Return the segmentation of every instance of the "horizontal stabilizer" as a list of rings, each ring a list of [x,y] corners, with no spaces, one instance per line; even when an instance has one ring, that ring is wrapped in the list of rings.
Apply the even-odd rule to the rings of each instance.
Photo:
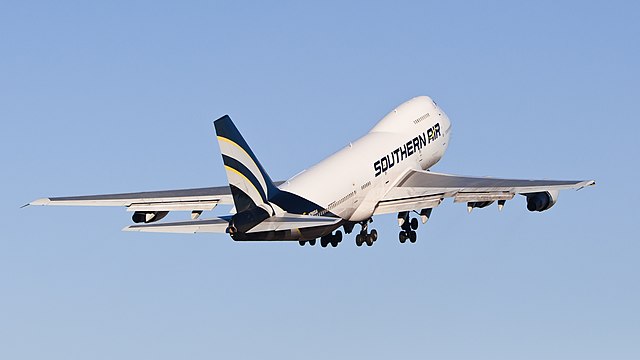
[[[335,225],[343,219],[339,218],[316,216],[291,214],[287,213],[281,216],[275,216],[268,218],[248,231],[246,233],[253,233],[271,231],[279,231],[314,227]]]
[[[123,231],[157,232],[174,233],[225,233],[227,228],[230,217],[217,218],[160,223],[140,224],[132,225],[123,229]],[[335,225],[342,220],[339,218],[315,216],[290,214],[285,214],[282,216],[275,216],[268,218],[251,229],[246,233],[255,233],[271,231],[281,231],[314,227]]]
[[[134,225],[129,226],[124,228],[123,231],[157,232],[170,233],[225,233],[225,231],[228,226],[228,219],[220,218],[210,218],[212,219],[193,220],[173,222],[157,223]]]

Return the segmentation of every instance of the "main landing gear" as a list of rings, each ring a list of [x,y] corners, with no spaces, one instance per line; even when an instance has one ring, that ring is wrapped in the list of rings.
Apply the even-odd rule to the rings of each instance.
[[[329,243],[333,247],[337,247],[338,245],[342,240],[342,232],[338,229],[334,234],[326,235],[322,237],[321,236],[320,243],[322,247],[327,247]]]
[[[312,240],[305,241],[305,240],[298,241],[300,246],[303,246],[307,244],[307,243],[311,246],[315,246],[316,242],[316,239],[312,239]]]
[[[320,245],[323,247],[327,247],[330,243],[332,247],[337,247],[342,240],[342,233],[339,229],[333,234],[326,235],[320,238]],[[298,241],[300,246],[305,246],[307,243],[312,246],[316,246],[316,238],[311,240],[302,240]]]
[[[360,233],[356,235],[355,241],[357,246],[360,247],[365,243],[369,246],[372,246],[375,241],[377,240],[378,236],[377,232],[374,228],[370,231],[372,232],[368,232],[368,223],[372,221],[371,219],[364,221],[360,223],[362,227]]]
[[[399,239],[400,243],[405,243],[407,239],[412,243],[415,243],[417,239],[417,234],[415,230],[418,228],[418,222],[417,218],[409,219],[409,212],[402,212],[398,214],[398,220],[402,231],[399,232]]]

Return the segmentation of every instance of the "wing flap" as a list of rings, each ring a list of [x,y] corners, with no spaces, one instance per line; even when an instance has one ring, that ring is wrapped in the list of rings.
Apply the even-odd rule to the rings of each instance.
[[[168,211],[166,210],[175,211],[209,211],[214,209],[217,205],[219,201],[217,200],[210,200],[208,201],[194,201],[172,202],[141,203],[133,203],[127,207],[127,211]]]
[[[383,214],[406,211],[411,211],[417,209],[436,208],[443,200],[442,196],[428,196],[426,197],[418,197],[402,198],[391,200],[386,200],[379,202],[374,212],[374,215]]]
[[[478,193],[462,192],[458,192],[454,197],[454,203],[471,202],[498,201],[499,200],[511,200],[516,194],[509,192],[492,192]]]

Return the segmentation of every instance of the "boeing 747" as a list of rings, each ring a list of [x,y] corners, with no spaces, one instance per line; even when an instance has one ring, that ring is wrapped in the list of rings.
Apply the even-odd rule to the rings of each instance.
[[[273,182],[228,115],[213,121],[229,186],[117,194],[46,198],[35,200],[29,205],[122,206],[133,213],[133,224],[122,229],[128,231],[182,233],[227,233],[234,241],[297,241],[302,245],[315,245],[318,238],[322,247],[337,246],[343,240],[343,231],[348,235],[359,225],[355,244],[372,246],[378,238],[377,231],[370,226],[374,215],[395,213],[400,227],[398,238],[401,243],[416,241],[419,222],[426,223],[434,209],[446,198],[453,198],[454,203],[465,203],[469,212],[476,208],[483,208],[497,202],[498,210],[517,195],[525,196],[528,210],[540,212],[550,209],[557,201],[560,190],[584,188],[596,184],[593,180],[567,181],[545,180],[523,180],[460,176],[429,171],[443,156],[450,142],[452,127],[448,116],[430,97],[420,96],[405,102],[386,115],[367,133],[327,158],[283,182]],[[220,204],[234,205],[228,215],[203,219],[200,215]],[[174,222],[160,222],[170,211],[186,211],[191,213],[190,219]]]

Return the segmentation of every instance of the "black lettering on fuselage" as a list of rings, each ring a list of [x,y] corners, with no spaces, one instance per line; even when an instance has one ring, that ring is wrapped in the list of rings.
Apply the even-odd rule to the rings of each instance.
[[[415,153],[421,150],[425,146],[436,140],[441,136],[441,132],[439,122],[434,125],[423,133],[413,138],[387,154],[385,156],[374,162],[375,177],[376,177],[387,171],[394,166]]]
[[[374,163],[375,177],[379,176],[381,173],[382,172],[381,167],[380,160],[379,160]]]
[[[426,135],[424,133],[418,136],[419,142],[419,144],[420,148],[421,148],[426,145],[427,145]]]
[[[380,161],[381,161],[382,171],[385,172],[388,170],[388,158],[386,157],[382,157]]]

